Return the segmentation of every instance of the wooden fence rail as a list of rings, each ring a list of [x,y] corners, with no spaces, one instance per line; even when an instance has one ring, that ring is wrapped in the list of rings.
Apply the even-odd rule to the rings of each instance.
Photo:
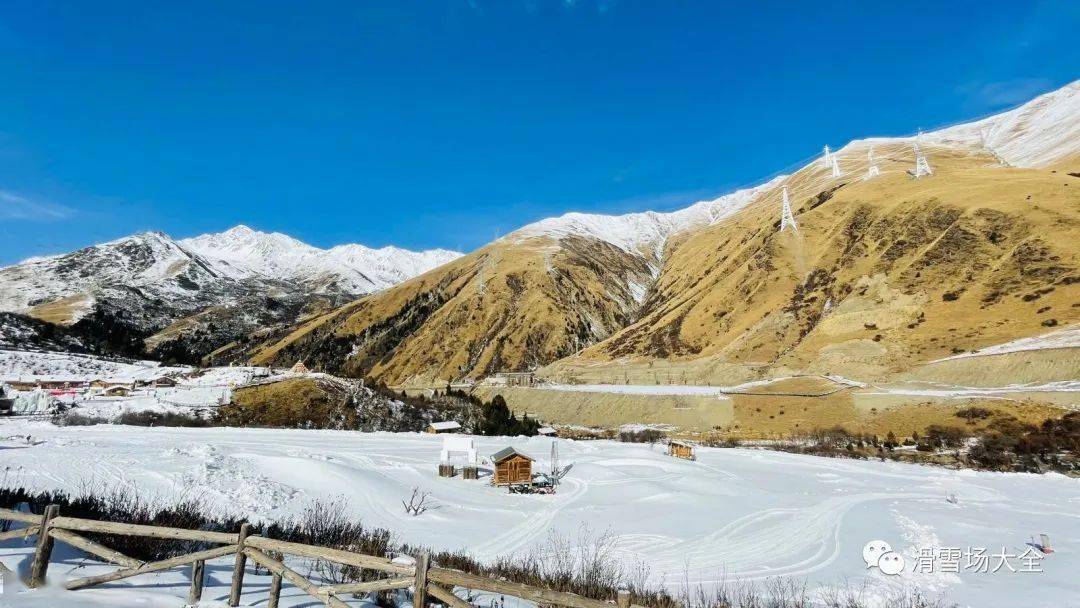
[[[0,507],[0,519],[27,524],[25,528],[0,533],[0,541],[38,536],[27,585],[32,589],[45,583],[54,540],[62,542],[121,568],[109,573],[66,581],[63,587],[73,591],[148,573],[189,565],[193,566],[188,603],[197,603],[202,595],[206,561],[231,555],[235,556],[228,602],[230,606],[238,606],[248,559],[268,570],[272,576],[267,607],[278,608],[282,581],[287,581],[327,606],[335,608],[350,608],[341,597],[412,587],[413,608],[424,608],[428,597],[451,608],[472,608],[471,604],[452,593],[455,587],[516,597],[543,605],[573,608],[643,608],[631,605],[629,592],[620,590],[615,604],[566,593],[433,566],[427,553],[416,556],[415,565],[406,565],[386,558],[319,546],[278,540],[250,534],[251,527],[245,523],[237,533],[228,533],[92,520],[60,516],[58,505],[49,505],[43,515],[34,515]],[[143,562],[82,536],[77,532],[199,542],[221,546],[153,562]],[[391,577],[372,581],[320,586],[286,565],[285,556],[315,559],[382,573]]]

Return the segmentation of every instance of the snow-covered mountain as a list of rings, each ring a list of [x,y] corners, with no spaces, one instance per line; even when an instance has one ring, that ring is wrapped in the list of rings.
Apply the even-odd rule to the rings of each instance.
[[[924,133],[920,138],[925,144],[992,153],[1007,164],[1018,167],[1036,167],[1045,166],[1080,154],[1080,79],[1057,90],[1042,95],[1014,109],[979,120]],[[662,248],[669,237],[684,231],[718,222],[738,212],[788,178],[785,174],[760,185],[735,191],[712,200],[700,201],[680,210],[664,213],[650,211],[620,215],[571,213],[530,223],[507,236],[512,240],[537,237],[562,238],[568,236],[582,236],[605,241],[631,253],[651,253]],[[853,141],[835,152],[843,157],[842,163],[851,158],[863,159],[869,146],[910,143],[915,137],[876,137]]]
[[[0,312],[20,313],[65,326],[77,326],[81,334],[107,334],[128,354],[138,354],[136,345],[147,339],[148,351],[198,334],[200,355],[255,330],[293,319],[307,309],[341,304],[356,297],[388,287],[454,259],[461,254],[443,250],[413,252],[391,247],[376,250],[357,245],[344,245],[323,251],[280,233],[262,233],[240,225],[228,231],[178,241],[161,232],[140,233],[63,255],[33,258],[0,270]],[[192,351],[186,343],[182,349],[186,357]]]
[[[987,149],[1010,165],[1021,167],[1040,167],[1080,155],[1080,79],[1061,88],[1038,97],[1014,109],[973,122],[958,125],[926,134],[927,139],[941,144]]]
[[[206,290],[231,292],[233,283],[254,280],[273,282],[280,289],[293,285],[318,293],[325,292],[355,296],[386,288],[457,258],[460,253],[444,250],[415,252],[393,247],[372,249],[359,245],[342,245],[326,250],[313,247],[284,234],[259,232],[242,225],[226,231],[177,241],[162,232],[141,233],[59,256],[39,257],[0,270],[0,311],[24,312],[65,299],[73,318],[78,319],[80,310],[89,308],[96,292],[105,289],[134,289],[156,293],[171,300],[193,298],[205,300]]]
[[[280,233],[265,233],[240,225],[222,233],[208,234],[179,241],[181,246],[211,261],[218,270],[230,277],[239,279],[256,278],[297,281],[319,291],[329,290],[353,294],[362,294],[383,289],[418,275],[459,257],[461,253],[440,249],[415,252],[391,246],[375,249],[356,244],[339,245],[330,249],[320,249]]]
[[[654,253],[659,260],[664,245],[669,237],[689,229],[709,225],[732,215],[757,199],[759,195],[775,186],[784,177],[779,177],[758,186],[736,191],[711,200],[701,201],[680,210],[665,213],[650,211],[620,215],[588,214],[575,212],[552,218],[547,218],[525,226],[506,237],[513,240],[535,237],[561,238],[568,236],[583,236],[607,242],[629,253]]]

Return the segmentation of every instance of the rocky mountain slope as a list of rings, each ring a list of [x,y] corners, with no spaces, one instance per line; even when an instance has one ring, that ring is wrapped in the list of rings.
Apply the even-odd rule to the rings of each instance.
[[[617,217],[573,214],[532,224],[436,271],[279,332],[247,352],[254,361],[286,363],[303,357],[330,371],[372,375],[393,384],[420,384],[535,368],[558,380],[650,383],[719,382],[801,371],[833,372],[873,379],[898,374],[944,356],[1031,335],[1080,321],[1080,263],[1077,244],[1080,233],[1080,81],[1004,114],[911,138],[878,138],[853,142],[836,152],[836,164],[816,161],[788,176],[671,214],[643,213]],[[783,187],[787,188],[800,230],[778,232]],[[916,144],[926,156],[934,173],[914,178]]]
[[[32,259],[0,270],[0,309],[76,330],[81,335],[109,336],[108,342],[128,345],[122,354],[147,354],[191,362],[263,327],[290,322],[306,312],[339,305],[365,293],[385,288],[457,257],[456,253],[440,250],[415,253],[394,248],[374,250],[353,244],[326,250],[317,249],[278,233],[265,234],[240,226],[226,232],[177,241],[160,232],[138,234],[64,255]],[[30,326],[22,322],[19,334],[25,334]]]

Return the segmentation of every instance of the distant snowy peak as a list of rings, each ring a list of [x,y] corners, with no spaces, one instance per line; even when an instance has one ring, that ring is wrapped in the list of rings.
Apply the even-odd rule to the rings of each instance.
[[[326,293],[356,296],[384,289],[459,257],[457,252],[441,250],[414,252],[392,247],[372,249],[357,245],[344,245],[327,250],[316,248],[283,234],[258,232],[242,225],[226,231],[178,241],[161,232],[141,233],[56,256],[32,258],[12,266],[0,268],[0,311],[24,313],[39,305],[77,297],[70,305],[72,321],[92,309],[93,302],[106,291],[121,299],[126,290],[135,290],[142,296],[188,307],[232,302],[237,294],[249,292],[251,288],[273,280],[273,285],[297,293]]]
[[[526,226],[510,234],[507,238],[516,239],[539,237],[563,238],[569,236],[583,236],[605,241],[628,252],[637,253],[655,253],[659,258],[662,249],[668,238],[686,230],[711,224],[728,217],[749,205],[760,195],[776,185],[784,177],[778,177],[762,185],[733,192],[711,200],[697,202],[686,208],[672,212],[664,213],[650,211],[620,215],[569,213],[558,217],[545,219]]]
[[[436,250],[415,252],[394,247],[375,249],[355,244],[340,245],[326,250],[314,247],[281,233],[266,233],[241,225],[221,233],[208,234],[179,241],[182,246],[215,263],[224,273],[234,278],[262,278],[305,282],[321,288],[333,288],[339,291],[359,294],[383,289],[460,257],[460,253],[444,250]]]

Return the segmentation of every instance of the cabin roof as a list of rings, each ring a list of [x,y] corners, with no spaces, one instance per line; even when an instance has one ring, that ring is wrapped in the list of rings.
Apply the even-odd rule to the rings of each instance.
[[[461,424],[455,421],[442,421],[438,422],[432,422],[429,426],[436,430],[452,430],[461,428]]]
[[[545,426],[538,429],[537,432],[542,435],[556,434],[558,432],[553,427]]]
[[[671,440],[669,443],[673,445],[684,447],[691,448],[694,446],[693,445],[687,442],[675,440]]]
[[[491,457],[492,461],[497,464],[509,459],[514,456],[520,456],[530,461],[536,461],[531,457],[518,451],[511,446],[502,449],[495,453]]]

